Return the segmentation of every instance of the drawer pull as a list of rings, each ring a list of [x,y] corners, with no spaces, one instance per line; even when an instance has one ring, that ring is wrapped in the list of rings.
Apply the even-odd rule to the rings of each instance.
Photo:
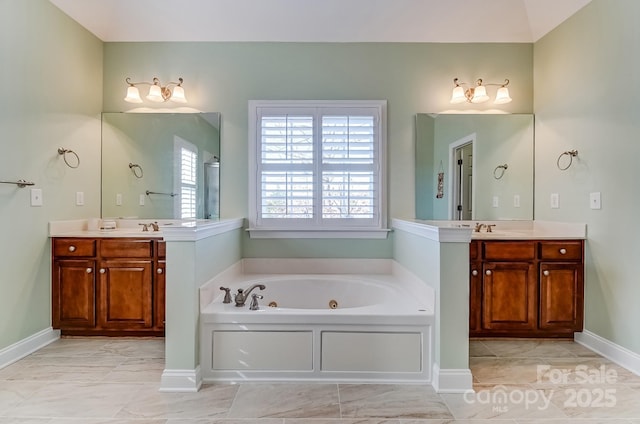
[[[163,269],[162,268],[158,268],[157,271],[158,274],[162,274],[163,273]]]
[[[92,273],[92,268],[86,268],[86,273],[88,274]]]
[[[99,272],[102,274],[105,274],[106,273],[106,269],[102,268],[101,268]]]
[[[565,248],[561,248],[560,250],[559,248],[559,253],[563,255],[564,255],[568,252],[567,251]]]
[[[488,276],[492,275],[492,271],[490,270],[488,270],[484,273]]]
[[[548,270],[544,270],[543,273],[544,276],[549,276],[550,272]]]
[[[76,249],[77,248],[73,245],[72,245],[68,247],[69,252],[74,252]]]
[[[473,270],[472,272],[472,276],[476,276],[478,275],[478,271],[477,270]]]

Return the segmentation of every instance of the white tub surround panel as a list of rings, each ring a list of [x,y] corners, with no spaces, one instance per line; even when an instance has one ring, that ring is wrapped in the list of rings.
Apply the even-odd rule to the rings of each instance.
[[[166,242],[166,315],[165,338],[165,369],[162,375],[160,391],[167,392],[180,392],[197,391],[202,383],[199,361],[198,317],[199,313],[198,288],[216,275],[240,260],[243,218],[209,222],[195,222],[191,225],[163,227],[163,237]]]
[[[394,259],[432,287],[435,292],[435,330],[434,341],[435,355],[432,384],[437,392],[450,393],[461,393],[472,390],[472,376],[469,368],[468,345],[469,287],[467,266],[472,229],[467,226],[457,225],[447,222],[393,219],[392,224],[395,232],[394,243]]]

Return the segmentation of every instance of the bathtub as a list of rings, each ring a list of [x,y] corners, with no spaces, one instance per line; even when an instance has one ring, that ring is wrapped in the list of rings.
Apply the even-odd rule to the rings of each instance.
[[[211,281],[201,289],[200,332],[200,364],[203,382],[276,381],[387,382],[430,382],[433,359],[434,298],[432,288],[391,262],[371,274],[339,273],[320,273],[229,273]],[[255,284],[264,284],[265,290],[254,289],[252,293],[261,294],[258,310],[249,310],[250,296],[244,307],[236,307],[234,302],[224,305],[221,284],[236,293],[238,288],[246,289]],[[274,267],[281,272],[287,269]]]

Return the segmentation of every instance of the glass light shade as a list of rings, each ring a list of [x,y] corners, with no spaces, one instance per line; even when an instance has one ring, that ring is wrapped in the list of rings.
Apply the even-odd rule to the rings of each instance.
[[[124,100],[130,103],[142,103],[142,100],[140,96],[138,88],[134,86],[129,86],[127,90],[127,94]]]
[[[179,103],[187,103],[187,99],[186,99],[183,87],[179,86],[175,86],[173,90],[171,98],[171,101]]]
[[[485,102],[489,100],[489,97],[486,92],[486,88],[484,86],[480,85],[475,87],[472,99],[471,100],[472,103],[480,103]]]
[[[164,99],[162,95],[161,88],[159,85],[151,85],[148,95],[146,97],[148,100],[156,102],[164,102]]]
[[[455,104],[465,102],[467,99],[464,92],[464,88],[461,86],[457,86],[453,89],[452,96],[450,102],[451,103]]]
[[[496,97],[494,103],[495,104],[505,104],[511,102],[512,100],[509,94],[509,92],[507,87],[500,87],[497,91]]]

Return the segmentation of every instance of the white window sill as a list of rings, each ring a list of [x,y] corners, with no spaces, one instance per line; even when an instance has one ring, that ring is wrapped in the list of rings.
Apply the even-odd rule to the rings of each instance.
[[[277,238],[284,239],[308,238],[317,239],[386,239],[391,229],[355,229],[333,230],[296,230],[274,229],[263,229],[249,228],[245,230],[248,231],[251,239],[273,239]]]

